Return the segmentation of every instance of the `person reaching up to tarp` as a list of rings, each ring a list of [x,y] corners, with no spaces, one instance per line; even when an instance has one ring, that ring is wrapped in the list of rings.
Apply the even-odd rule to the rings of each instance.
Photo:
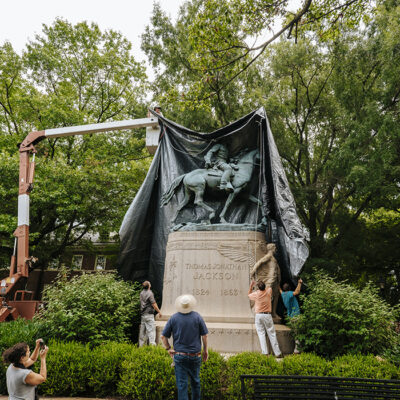
[[[301,288],[303,282],[301,278],[298,281],[297,288],[293,291],[289,291],[290,287],[288,283],[284,283],[282,288],[280,291],[284,305],[286,309],[288,318],[293,318],[300,315],[300,308],[296,296],[300,294]],[[294,352],[294,354],[298,354],[299,352],[296,341]]]

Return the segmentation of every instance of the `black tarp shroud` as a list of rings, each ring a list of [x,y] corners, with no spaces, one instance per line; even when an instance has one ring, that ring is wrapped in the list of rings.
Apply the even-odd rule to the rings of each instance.
[[[309,253],[306,241],[307,234],[300,221],[296,212],[294,199],[289,186],[264,108],[261,108],[226,126],[211,133],[199,133],[181,126],[157,114],[161,130],[159,145],[145,180],[123,219],[120,231],[121,246],[118,262],[118,273],[125,279],[135,281],[150,280],[154,289],[161,294],[162,290],[164,271],[165,250],[172,223],[172,218],[183,195],[182,186],[167,206],[160,207],[160,197],[169,188],[172,181],[177,177],[198,168],[204,168],[204,156],[214,143],[225,143],[232,157],[243,149],[259,148],[260,154],[260,161],[253,173],[253,179],[249,184],[247,190],[262,201],[262,207],[270,222],[270,232],[266,229],[266,240],[276,243],[278,248],[277,257],[284,281],[292,280],[299,275]],[[256,204],[237,198],[231,205],[225,217],[231,223],[244,223],[254,225],[255,230],[263,215]],[[199,221],[207,217],[204,209],[191,203],[180,212],[176,223],[194,220]],[[226,198],[205,197],[205,202],[218,210],[214,223],[218,223],[218,215],[224,204]]]

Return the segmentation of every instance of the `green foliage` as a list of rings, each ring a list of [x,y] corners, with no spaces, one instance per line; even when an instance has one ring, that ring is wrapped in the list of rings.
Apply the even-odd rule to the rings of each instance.
[[[122,367],[121,365],[126,355],[132,350],[132,345],[125,343],[120,343],[110,342],[92,349],[92,357],[93,362],[91,369],[90,377],[88,379],[88,389],[97,397],[103,397],[117,394],[117,386],[119,378],[122,373]]]
[[[36,320],[26,320],[22,318],[17,318],[19,319],[10,322],[0,323],[0,351],[1,353],[6,349],[13,346],[15,344],[21,342],[25,342],[32,348],[34,348],[36,339],[40,338],[43,331],[43,322]]]
[[[259,57],[274,40],[283,36],[295,37],[297,41],[299,35],[307,31],[317,32],[318,37],[326,39],[339,36],[344,28],[357,26],[362,18],[370,13],[374,3],[366,0],[343,1],[339,0],[325,1],[304,1],[295,13],[288,1],[240,0],[185,1],[176,25],[169,30],[164,32],[159,26],[165,25],[167,17],[157,18],[154,31],[157,39],[163,36],[163,41],[167,48],[178,38],[177,47],[184,49],[181,60],[186,75],[197,76],[197,80],[186,81],[185,92],[181,93],[180,100],[187,108],[196,104],[205,109],[211,105],[209,101],[211,96],[223,101],[226,94],[240,79],[247,80],[246,75]],[[164,56],[162,47],[157,41],[153,48],[152,62],[154,66],[157,55]],[[176,65],[178,58],[174,56],[173,51],[168,50],[168,55],[165,59],[168,65]],[[151,47],[149,38],[150,30],[148,28],[145,49]],[[256,39],[265,36],[267,31],[269,39],[261,41]],[[282,25],[274,36],[275,25]],[[186,35],[176,35],[181,29],[185,31]],[[154,14],[160,16],[158,5]],[[165,74],[159,73],[166,79]],[[186,19],[190,15],[190,22]]]
[[[227,379],[226,372],[226,362],[222,356],[218,353],[210,350],[209,355],[207,362],[202,362],[200,373],[202,398],[211,400],[215,399],[216,400],[224,398],[223,389],[226,384]]]
[[[64,342],[51,341],[49,344],[49,352],[47,357],[48,373],[48,377],[46,382],[40,386],[40,391],[43,395],[50,396],[75,396],[80,395],[115,396],[117,386],[121,372],[121,364],[126,354],[132,349],[132,345],[112,342],[92,348],[87,345],[74,342],[62,343]]]
[[[250,109],[246,101],[246,93],[251,85],[256,84],[250,79],[255,75],[250,71],[248,79],[231,86],[220,92],[218,96],[210,95],[214,90],[222,88],[227,81],[225,74],[219,74],[218,79],[213,79],[209,73],[199,68],[193,68],[191,64],[198,54],[188,39],[190,27],[198,14],[203,2],[198,0],[184,2],[175,24],[161,8],[159,4],[155,4],[150,26],[147,26],[142,38],[142,48],[148,57],[156,71],[155,83],[153,87],[154,98],[164,106],[165,114],[187,126],[202,131],[209,131],[240,117]]]
[[[160,346],[144,346],[140,348],[134,348],[126,355],[126,359],[122,363],[122,370],[121,379],[118,385],[118,390],[119,394],[136,399],[161,400],[174,399],[175,395],[175,381],[174,368],[171,366],[172,360],[168,353]]]
[[[240,353],[229,358],[227,362],[227,371],[228,381],[227,394],[228,398],[239,398],[241,391],[241,386],[240,375],[245,374],[279,375],[282,375],[282,365],[272,356],[266,356],[259,353],[251,352]],[[249,396],[254,392],[250,383],[247,388],[248,392],[245,394]]]
[[[335,282],[332,278],[316,273],[315,280],[310,285],[310,292],[307,296],[303,296],[302,314],[291,321],[290,324],[294,331],[295,337],[300,341],[302,350],[311,351],[326,357],[334,357],[345,353],[379,354],[386,349],[392,347],[396,344],[397,336],[393,324],[396,319],[399,310],[391,307],[377,295],[377,290],[368,284],[361,291],[348,284],[341,282]]]
[[[37,318],[45,324],[47,334],[50,338],[87,343],[93,346],[109,341],[123,341],[128,339],[134,318],[139,316],[139,288],[127,282],[117,279],[114,274],[84,274],[73,278],[69,281],[60,278],[57,283],[49,287],[45,290],[43,299],[46,303],[46,307]]]
[[[378,379],[400,379],[400,371],[395,365],[383,360],[380,360],[376,357],[372,355],[349,354],[333,359],[330,365],[328,376],[351,377]]]
[[[400,333],[398,328],[397,333],[398,331],[397,343],[393,344],[395,345],[383,351],[382,356],[391,363],[395,365],[400,368]]]
[[[65,343],[53,341],[49,343],[49,351],[47,357],[47,380],[39,386],[42,394],[50,396],[58,396],[62,395],[75,396],[83,395],[88,392],[88,382],[91,375],[91,371],[96,361],[95,352],[91,350],[87,344],[85,345],[80,343],[72,342]]]
[[[357,287],[363,287],[369,280],[374,281],[377,287],[383,285],[381,288],[381,294],[390,304],[395,305],[400,303],[400,267],[398,261],[400,258],[400,247],[395,245],[400,237],[400,228],[398,212],[380,208],[375,211],[369,213],[361,217],[343,232],[340,247],[340,254],[336,254],[336,258],[340,258],[340,263],[343,267],[340,270],[340,278],[352,280]],[[337,251],[330,247],[335,245],[334,240],[327,242],[327,253]],[[338,262],[331,258],[332,266],[326,269],[336,271]]]
[[[285,356],[282,362],[282,373],[285,375],[293,375],[316,376],[326,376],[329,370],[329,364],[324,358],[320,357],[315,354],[311,353],[300,353],[302,354]]]
[[[39,386],[40,395],[51,396],[99,396],[104,397],[122,395],[133,399],[172,400],[176,398],[176,388],[174,370],[171,366],[172,361],[167,352],[160,346],[146,346],[139,348],[131,344],[110,342],[96,347],[74,342],[50,341],[47,359],[47,381]],[[256,353],[243,353],[232,356],[226,362],[219,353],[210,351],[209,360],[202,364],[200,374],[203,399],[237,399],[241,396],[239,375],[244,374],[290,375],[329,376],[383,379],[400,379],[400,371],[396,365],[375,356],[356,354],[340,356],[330,361],[310,353],[287,356],[279,362],[272,357]],[[6,394],[5,377],[5,365],[0,366],[0,394]],[[22,341],[28,330],[20,325],[14,324],[15,331],[22,332],[18,339],[15,335],[13,340]],[[248,387],[248,396],[252,393],[251,383]],[[38,371],[39,363],[36,363],[34,370]],[[33,329],[30,333],[34,335],[36,333]]]

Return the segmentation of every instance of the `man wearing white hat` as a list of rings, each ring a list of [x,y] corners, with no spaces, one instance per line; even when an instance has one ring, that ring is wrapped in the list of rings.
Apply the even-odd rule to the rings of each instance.
[[[203,361],[207,361],[208,357],[207,340],[208,330],[203,319],[198,312],[193,311],[197,303],[195,298],[191,294],[186,294],[178,297],[175,301],[175,306],[178,312],[171,316],[162,332],[161,339],[166,349],[174,360],[176,381],[178,392],[178,400],[188,400],[188,379],[190,379],[192,394],[192,400],[200,400],[200,377],[201,355],[201,340],[203,343]],[[173,337],[173,350],[168,340],[171,337],[171,333]]]

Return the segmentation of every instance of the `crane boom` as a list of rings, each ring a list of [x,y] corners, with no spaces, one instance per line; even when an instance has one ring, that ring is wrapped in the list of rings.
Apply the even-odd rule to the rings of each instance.
[[[19,147],[20,158],[19,173],[18,218],[18,226],[14,233],[15,238],[14,251],[11,260],[9,277],[0,281],[0,297],[2,302],[0,308],[0,322],[10,318],[15,318],[20,315],[27,318],[32,317],[37,307],[38,302],[31,299],[27,300],[31,294],[25,290],[24,284],[26,283],[29,273],[29,267],[35,259],[29,256],[29,229],[30,193],[33,187],[35,164],[36,144],[47,138],[54,138],[90,134],[113,131],[135,129],[149,126],[154,131],[159,128],[158,123],[158,118],[154,116],[145,118],[66,127],[36,131],[29,133]],[[16,298],[19,293],[21,297],[20,301]],[[24,290],[16,290],[22,286]],[[29,160],[32,153],[32,161]]]

